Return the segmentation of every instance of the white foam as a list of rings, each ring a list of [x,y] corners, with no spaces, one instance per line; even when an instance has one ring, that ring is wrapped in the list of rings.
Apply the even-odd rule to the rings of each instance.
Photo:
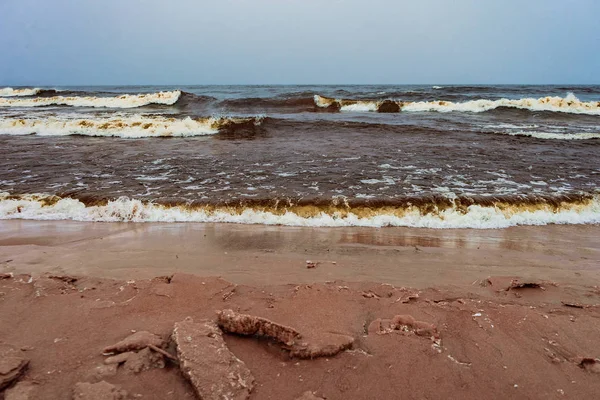
[[[214,134],[218,132],[218,127],[227,119],[213,118],[193,119],[189,117],[182,119],[169,118],[154,116],[133,115],[120,117],[77,119],[52,117],[40,119],[30,119],[0,118],[0,134],[21,135],[35,134],[45,136],[58,136],[77,135],[131,138],[177,136],[197,136]]]
[[[443,87],[441,86],[432,86],[432,88],[436,90],[443,89]]]
[[[589,128],[589,132],[568,133],[564,131],[568,129],[572,131],[580,129],[584,130],[587,128],[578,128],[571,125],[563,126],[547,125],[542,127],[539,125],[534,124],[526,125],[519,125],[507,123],[502,123],[498,124],[492,124],[483,126],[486,129],[490,129],[490,132],[500,134],[515,136],[527,136],[542,139],[567,140],[579,140],[596,139],[600,138],[600,133],[593,132],[592,129],[596,129],[599,127]]]
[[[494,132],[497,133],[514,136],[527,136],[541,139],[564,140],[581,140],[596,139],[600,139],[600,133],[559,133],[540,132],[534,131],[521,131],[517,132]]]
[[[319,107],[326,108],[333,104],[336,100],[324,97],[323,97],[319,95],[314,95],[314,100],[315,104]]]
[[[600,115],[600,101],[583,102],[570,92],[566,97],[554,97],[511,99],[488,100],[482,99],[460,102],[441,101],[397,102],[402,112],[471,112],[475,113],[484,112],[503,107],[531,110],[593,115]],[[376,112],[383,101],[369,101],[334,99],[315,95],[314,99],[316,106],[325,108],[337,103],[342,111],[367,112]]]
[[[334,99],[325,97],[319,95],[315,95],[314,98],[315,105],[322,108],[326,108],[334,104],[338,104],[341,111],[356,112],[370,112],[377,111],[378,106],[380,102],[368,101],[346,101],[338,99]]]
[[[381,178],[383,179],[368,179],[362,180],[359,182],[366,184],[371,184],[369,185],[383,183],[389,185],[394,185],[395,183],[394,179],[391,177],[385,176]]]
[[[596,197],[587,204],[567,206],[559,211],[554,211],[550,206],[533,211],[527,208],[502,210],[498,208],[473,205],[467,208],[466,213],[451,209],[434,214],[423,214],[416,208],[408,210],[401,216],[383,213],[372,217],[360,217],[352,213],[343,215],[322,213],[313,217],[303,217],[291,212],[276,215],[270,212],[247,209],[240,213],[232,213],[225,211],[190,210],[183,207],[169,207],[144,203],[138,200],[123,198],[112,201],[103,206],[86,206],[77,200],[67,198],[45,207],[33,194],[27,198],[9,199],[7,193],[0,193],[0,219],[70,220],[116,222],[122,221],[141,222],[218,222],[275,225],[327,227],[361,226],[370,227],[399,226],[437,228],[501,228],[518,225],[575,224],[587,224],[600,223],[600,197]]]
[[[373,112],[377,111],[379,103],[377,102],[360,101],[355,103],[341,106],[340,109],[341,111],[354,112]]]
[[[42,90],[38,88],[30,88],[14,89],[10,87],[5,87],[7,88],[0,88],[0,97],[6,97],[29,96],[33,96],[37,94]]]
[[[589,102],[585,102],[581,101],[570,92],[565,98],[559,97],[554,97],[511,99],[487,100],[482,99],[463,102],[435,101],[425,102],[416,102],[404,103],[402,106],[402,111],[422,112],[425,111],[448,112],[483,112],[502,107],[521,109],[525,109],[533,111],[545,111],[595,115],[600,115],[600,102],[595,101]]]
[[[397,170],[395,169],[400,169],[400,167],[396,167],[386,163],[378,166],[378,168],[383,169],[392,169]]]
[[[126,94],[110,97],[100,97],[90,96],[86,97],[78,96],[71,96],[69,97],[61,96],[26,98],[0,98],[0,107],[36,107],[56,105],[64,105],[78,107],[92,107],[121,108],[135,108],[151,104],[172,105],[180,98],[181,90],[153,93],[130,95]]]
[[[494,129],[532,129],[539,128],[539,125],[534,124],[526,125],[519,125],[507,123],[502,123],[498,124],[494,124],[486,125],[485,128]]]

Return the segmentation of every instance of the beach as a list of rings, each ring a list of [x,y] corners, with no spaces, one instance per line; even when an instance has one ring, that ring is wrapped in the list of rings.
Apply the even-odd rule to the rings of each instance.
[[[600,392],[598,338],[600,323],[600,228],[599,85],[305,85],[197,86],[97,86],[0,88],[0,400],[65,399],[273,399],[279,400],[547,398],[593,398]]]
[[[592,397],[600,390],[596,357],[600,306],[597,265],[600,255],[597,225],[518,227],[496,230],[432,230],[408,228],[316,228],[215,224],[97,223],[65,221],[16,221],[0,221],[0,333],[2,350],[30,360],[25,378],[31,398],[70,398],[75,383],[107,380],[137,399],[195,398],[195,391],[175,363],[137,373],[125,366],[106,371],[102,349],[137,331],[149,331],[168,340],[175,324],[189,317],[195,321],[216,320],[216,311],[229,309],[291,326],[310,338],[337,336],[352,339],[351,347],[336,354],[306,359],[295,357],[272,340],[225,333],[226,347],[246,365],[256,379],[250,399],[297,399],[308,391],[325,399],[420,398],[476,399],[481,397],[556,398]],[[394,316],[410,317],[429,328],[425,336],[408,322],[400,329],[385,329]]]
[[[493,1],[211,1],[0,1],[0,120],[0,400],[409,400],[600,399],[600,45],[598,29],[599,1],[570,2],[549,0],[512,3]]]

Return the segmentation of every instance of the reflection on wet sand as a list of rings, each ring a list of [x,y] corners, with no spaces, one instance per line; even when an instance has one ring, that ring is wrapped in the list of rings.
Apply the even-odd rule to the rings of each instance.
[[[515,236],[513,232],[506,234],[501,231],[484,232],[480,231],[458,230],[440,232],[435,230],[426,230],[422,233],[418,230],[412,230],[408,229],[403,232],[398,230],[386,229],[371,232],[367,231],[362,232],[342,233],[340,240],[340,244],[354,244],[374,246],[426,247],[453,249],[480,249],[482,245],[489,249],[504,249],[518,251],[525,251],[542,250],[542,243],[527,240]]]
[[[319,228],[218,224],[91,223],[60,221],[17,221],[0,221],[0,260],[13,260],[0,266],[4,271],[77,273],[105,277],[150,277],[176,272],[186,272],[204,276],[220,276],[237,283],[262,284],[304,283],[333,280],[382,282],[417,287],[436,285],[470,285],[474,281],[491,275],[520,276],[585,284],[600,279],[600,272],[597,267],[600,256],[600,245],[597,240],[600,230],[599,225],[571,226],[516,227],[502,230],[442,230],[403,228]],[[317,268],[306,269],[306,259],[319,263]]]

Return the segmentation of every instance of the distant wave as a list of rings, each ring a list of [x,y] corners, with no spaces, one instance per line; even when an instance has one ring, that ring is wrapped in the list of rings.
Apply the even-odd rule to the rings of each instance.
[[[477,113],[488,111],[503,107],[528,110],[594,115],[600,115],[600,101],[583,102],[570,92],[566,97],[554,97],[511,99],[487,100],[482,99],[463,102],[439,101],[417,101],[419,102],[385,100],[381,101],[369,100],[353,100],[329,98],[318,95],[314,95],[314,101],[317,107],[332,109],[337,109],[341,111],[368,112],[469,112]]]
[[[8,97],[29,96],[33,96],[38,94],[42,89],[36,88],[28,88],[14,89],[10,87],[5,87],[7,88],[0,88],[0,97]]]
[[[403,226],[445,229],[452,228],[467,228],[490,229],[521,225],[574,224],[600,223],[600,199],[596,197],[532,201],[525,199],[521,202],[488,201],[483,203],[451,203],[444,206],[428,203],[399,207],[355,206],[342,202],[336,205],[291,206],[231,206],[175,204],[165,205],[150,203],[124,197],[116,199],[89,203],[73,198],[39,194],[19,195],[0,193],[0,219],[76,220],[85,221],[180,222],[219,222],[275,225],[340,227],[351,226],[381,227],[386,226]]]
[[[127,94],[109,97],[83,96],[60,96],[25,98],[0,98],[0,107],[39,107],[57,105],[63,105],[77,107],[93,107],[116,108],[135,108],[151,104],[172,105],[176,103],[181,95],[181,90],[163,92],[131,95]]]
[[[134,115],[105,118],[65,118],[51,117],[36,119],[0,118],[0,134],[19,135],[37,134],[43,136],[60,136],[77,135],[107,137],[136,138],[157,137],[184,137],[208,135],[215,134],[221,131],[230,132],[236,125],[258,124],[262,123],[262,117],[250,118],[237,118],[217,117],[193,119],[189,117],[182,119],[170,118],[159,116],[151,116]]]
[[[273,98],[251,98],[229,99],[221,101],[220,105],[226,107],[255,108],[297,108],[300,110],[310,110],[315,107],[312,97],[299,97],[283,98],[279,97]]]

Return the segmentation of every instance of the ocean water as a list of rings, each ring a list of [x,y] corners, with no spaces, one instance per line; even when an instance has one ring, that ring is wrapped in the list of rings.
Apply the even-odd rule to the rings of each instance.
[[[237,86],[0,88],[0,219],[67,219],[97,221],[197,221],[322,226],[408,226],[442,228],[498,228],[516,225],[600,223],[600,86],[401,86]]]

